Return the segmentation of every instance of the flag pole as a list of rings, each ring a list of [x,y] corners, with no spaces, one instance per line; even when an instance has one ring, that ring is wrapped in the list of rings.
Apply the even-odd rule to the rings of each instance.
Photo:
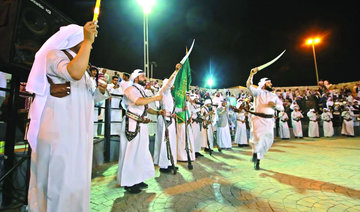
[[[189,148],[189,145],[187,137],[188,130],[187,127],[188,129],[187,116],[187,111],[188,109],[186,103],[186,95],[185,98],[185,148],[187,155],[188,165],[188,169],[191,170],[193,169],[193,165],[191,164],[191,160]]]

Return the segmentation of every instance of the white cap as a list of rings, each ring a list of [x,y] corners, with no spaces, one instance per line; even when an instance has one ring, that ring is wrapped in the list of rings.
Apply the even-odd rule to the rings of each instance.
[[[144,74],[144,71],[140,69],[137,69],[133,71],[130,77],[130,81],[134,82],[135,78],[136,78],[141,75]]]
[[[206,99],[204,102],[204,105],[211,104],[212,103],[210,99]]]
[[[265,78],[260,79],[259,83],[258,84],[259,89],[262,89],[266,82],[271,82],[271,80],[269,80],[269,79],[265,77]]]

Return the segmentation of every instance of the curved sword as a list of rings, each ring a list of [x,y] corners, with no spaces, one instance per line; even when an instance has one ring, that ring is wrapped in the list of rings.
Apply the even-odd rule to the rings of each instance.
[[[189,56],[192,50],[194,45],[195,40],[194,38],[191,46],[189,50],[182,60],[179,62],[183,65],[184,64],[186,60]]]
[[[258,71],[259,71],[269,66],[279,59],[285,52],[286,51],[285,49],[282,53],[272,60],[267,63],[264,64],[260,66],[258,66]]]

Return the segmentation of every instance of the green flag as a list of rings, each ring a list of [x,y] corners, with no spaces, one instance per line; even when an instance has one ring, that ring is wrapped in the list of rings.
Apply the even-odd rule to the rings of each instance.
[[[184,108],[185,105],[186,93],[189,90],[191,81],[191,71],[190,66],[189,59],[186,59],[186,60],[179,71],[175,79],[174,84],[174,89],[172,90],[172,94],[175,100],[175,107],[178,108]],[[178,123],[183,123],[185,119],[185,111],[183,112],[177,113],[178,119]]]

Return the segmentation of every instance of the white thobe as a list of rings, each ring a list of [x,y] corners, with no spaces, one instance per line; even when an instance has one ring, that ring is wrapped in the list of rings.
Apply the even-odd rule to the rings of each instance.
[[[303,116],[301,112],[299,111],[295,111],[295,110],[291,113],[291,117],[293,132],[295,137],[303,137],[303,133],[302,128],[301,118],[303,118]]]
[[[237,121],[237,117],[236,113],[232,110],[230,109],[228,112],[229,124],[230,130],[231,128],[231,133],[233,133],[236,127]]]
[[[111,121],[122,121],[122,110],[120,109],[120,105],[121,97],[116,96],[112,96],[110,104],[111,110]],[[120,95],[124,95],[123,94],[121,87],[115,88],[114,89],[114,84],[109,84],[107,88],[110,94]],[[113,135],[120,135],[121,125],[121,123],[111,123],[111,130],[110,134]]]
[[[174,101],[171,94],[170,90],[172,83],[167,90],[163,92],[163,97],[160,103],[161,109],[165,110],[168,115],[164,117],[162,116],[158,116],[157,131],[155,135],[154,154],[154,164],[158,164],[160,168],[166,168],[171,165],[171,163],[168,156],[166,140],[165,139],[165,120],[173,122],[168,126],[168,132],[171,151],[175,165],[177,163],[177,159],[176,128],[176,119],[168,117],[174,110]]]
[[[123,96],[125,92],[125,91],[128,87],[132,85],[132,83],[133,82],[129,81],[122,80],[119,85],[121,89]],[[125,111],[127,108],[127,106],[125,101],[121,101],[121,106]]]
[[[245,120],[246,116],[244,112],[243,111],[241,112],[236,113],[237,119],[236,129],[234,141],[237,144],[248,144],[247,138],[246,125]]]
[[[274,118],[264,118],[254,115],[253,114],[251,122],[251,129],[253,136],[249,141],[254,144],[258,159],[262,159],[271,146],[273,142],[274,138]],[[274,115],[275,111],[273,107],[268,106],[269,102],[275,103],[275,108],[280,111],[284,110],[282,102],[275,94],[266,90],[256,88],[252,85],[248,88],[254,98],[254,108],[255,112],[262,113],[270,115]]]
[[[248,120],[250,129],[249,132],[249,141],[252,140],[253,134],[251,130],[252,122],[251,122],[253,115],[250,113],[248,113],[248,118],[247,116]]]
[[[96,107],[94,107],[94,122],[97,122],[98,120],[98,108]],[[93,136],[96,137],[97,137],[98,133],[97,130],[98,128],[98,124],[96,123],[94,123],[93,132],[94,132]],[[97,86],[96,79],[91,77],[91,79],[90,77],[92,83],[93,89],[96,89]]]
[[[232,148],[232,142],[231,137],[229,124],[228,113],[225,109],[224,107],[220,106],[217,110],[217,114],[218,118],[217,123],[217,142],[220,148]]]
[[[136,127],[136,120],[130,119],[124,119],[121,126],[120,140],[119,161],[118,165],[117,182],[122,186],[132,186],[136,184],[140,183],[156,175],[151,154],[149,148],[149,136],[147,126],[146,124],[142,123],[139,124],[139,131],[135,138],[130,141],[129,142],[125,134],[126,121],[129,121],[129,131],[134,132]],[[137,99],[144,96],[139,91],[145,92],[142,86],[138,84],[134,84],[133,86],[130,86],[125,90],[124,103],[127,104],[127,110],[131,112],[140,116],[144,114],[145,106],[143,105],[135,106]],[[136,86],[137,88],[133,87]]]
[[[177,157],[178,161],[187,161],[187,154],[185,149],[186,145],[185,140],[185,123],[178,123],[177,126]],[[193,162],[195,159],[195,148],[193,134],[191,124],[187,124],[187,139],[189,150],[190,156],[190,158]],[[187,109],[188,107],[187,112],[186,118],[187,116],[187,122],[191,114],[190,107],[190,103],[186,101]]]
[[[169,119],[169,117],[158,116],[157,131],[155,135],[154,154],[154,164],[158,165],[161,168],[166,168],[171,165],[170,157],[168,157],[167,146],[165,138],[165,120],[163,119]],[[175,119],[171,117],[171,122],[172,122],[168,127],[168,132],[171,151],[173,157],[174,163],[175,165],[177,162],[177,155],[176,134],[176,126]]]
[[[157,123],[153,123],[151,122],[149,123],[148,124],[148,132],[150,136],[154,136],[156,132],[157,128]],[[147,114],[147,119],[148,117],[151,121],[156,122],[158,119],[157,115],[151,114]],[[153,109],[156,110],[157,110],[158,106],[158,102],[156,100],[155,102],[151,102],[148,106]],[[154,96],[153,92],[151,90],[147,89],[145,89],[145,92],[146,96],[150,97]]]
[[[5,73],[0,71],[0,88],[6,88],[7,86],[7,81]],[[1,90],[0,91],[0,99],[1,101],[1,98],[5,98],[6,96],[6,92]],[[2,104],[2,103],[0,100],[0,104],[1,106]]]
[[[212,99],[212,104],[217,106],[221,105],[221,97],[219,96],[220,97],[214,96]],[[216,109],[216,108],[217,107],[213,108]]]
[[[343,121],[342,125],[341,134],[344,135],[354,136],[354,123],[352,119],[353,115],[354,116],[353,112],[345,111],[344,110],[341,114],[342,118],[343,116]]]
[[[283,111],[279,113],[279,132],[280,138],[286,138],[286,139],[290,138],[290,133],[287,120],[288,120],[288,116],[286,112]]]
[[[319,128],[317,120],[318,117],[316,113],[311,111],[310,110],[307,114],[307,115],[309,119],[308,133],[308,137],[319,137]]]
[[[200,123],[196,122],[197,121],[192,121],[192,125],[191,123],[193,135],[194,138],[195,152],[200,152],[201,150],[201,128]],[[191,104],[190,108],[191,108],[192,119],[194,120],[198,118],[198,116],[200,113],[200,106],[196,104]]]
[[[213,149],[214,136],[213,131],[212,120],[212,116],[211,114],[206,117],[203,125],[202,124],[201,139],[201,146],[205,148],[208,148]],[[201,108],[201,113],[204,116],[208,114],[209,114],[209,109],[205,106]],[[206,127],[205,129],[205,125],[207,125]],[[209,140],[209,144],[208,142]]]
[[[333,124],[331,120],[333,117],[331,113],[329,112],[324,112],[321,114],[321,118],[323,121],[323,126],[324,136],[327,137],[332,137],[334,135],[334,131]]]
[[[65,83],[66,81],[70,81],[71,92],[68,96],[60,98],[48,95],[41,118],[36,150],[32,152],[29,190],[28,199],[30,211],[40,212],[45,211],[72,212],[89,211],[92,161],[93,137],[93,122],[94,100],[99,101],[107,98],[93,87],[89,74],[86,71],[81,79],[77,81],[71,78],[67,70],[67,65],[70,61],[62,51],[54,50],[47,55],[47,74],[55,84]],[[30,108],[30,118],[32,111]]]

